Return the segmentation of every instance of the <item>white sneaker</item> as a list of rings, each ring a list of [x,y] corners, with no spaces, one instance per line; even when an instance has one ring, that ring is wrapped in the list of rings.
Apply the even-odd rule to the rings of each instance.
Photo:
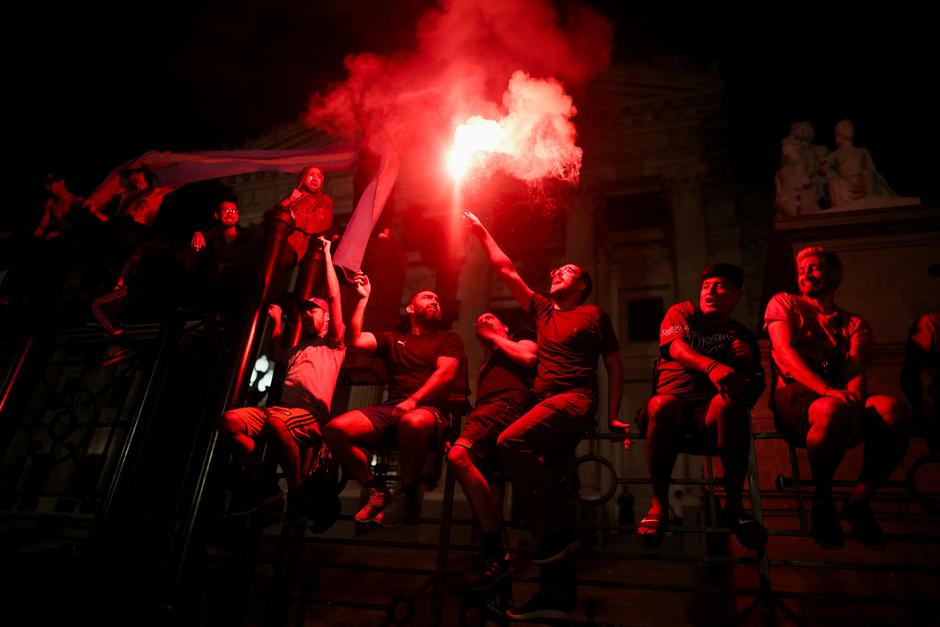
[[[377,488],[368,488],[369,497],[365,505],[354,516],[355,521],[359,523],[368,523],[376,520],[377,515],[381,513],[389,500],[389,494],[385,489]]]
[[[398,528],[411,516],[414,511],[414,501],[403,493],[400,492],[395,494],[391,501],[375,518],[375,522],[381,526],[387,528]]]

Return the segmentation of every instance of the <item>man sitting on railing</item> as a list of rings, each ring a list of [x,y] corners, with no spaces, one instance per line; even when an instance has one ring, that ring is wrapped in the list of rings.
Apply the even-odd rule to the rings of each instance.
[[[500,522],[505,480],[496,446],[498,436],[531,407],[532,376],[536,362],[536,344],[529,340],[512,338],[506,325],[491,313],[483,313],[476,319],[476,334],[479,340],[492,351],[478,374],[475,406],[467,418],[462,432],[448,453],[448,463],[465,493],[481,528],[483,539],[483,553],[474,568],[464,576],[463,583],[467,589],[478,591],[488,589],[510,575],[509,555],[501,533]]]
[[[331,403],[337,379],[346,351],[343,339],[345,328],[343,321],[339,283],[332,263],[329,240],[321,237],[317,240],[323,251],[328,300],[312,297],[302,303],[301,322],[304,334],[298,346],[289,349],[282,345],[282,311],[278,305],[269,305],[268,313],[274,323],[271,339],[274,345],[273,356],[276,362],[286,358],[287,368],[280,400],[277,405],[263,408],[246,407],[225,411],[220,424],[220,435],[234,446],[238,460],[244,463],[251,479],[258,479],[257,466],[252,454],[259,436],[267,437],[275,449],[287,482],[289,494],[301,483],[301,461],[300,446],[318,442],[321,436],[322,424],[329,420]],[[268,504],[283,505],[284,495],[277,486],[256,483],[250,487],[245,504],[231,508],[231,514],[247,515]]]
[[[340,462],[348,474],[367,489],[370,498],[354,518],[359,523],[374,522],[384,527],[397,528],[417,513],[421,473],[428,455],[434,447],[439,446],[447,425],[446,406],[451,389],[466,380],[466,359],[462,340],[455,332],[440,330],[442,313],[438,295],[429,290],[418,291],[411,298],[406,308],[410,322],[410,332],[364,332],[361,328],[372,285],[360,271],[353,278],[359,298],[350,320],[350,344],[384,361],[388,375],[388,400],[383,404],[347,412],[333,419],[324,429],[324,436],[336,460]],[[398,440],[401,487],[392,498],[382,480],[373,475],[364,449],[383,448]]]
[[[648,465],[653,491],[651,508],[637,527],[638,540],[647,548],[655,548],[661,545],[668,522],[668,491],[673,468],[683,438],[704,442],[707,447],[717,446],[725,476],[726,512],[731,530],[745,547],[754,548],[766,543],[766,529],[744,509],[742,495],[750,447],[750,410],[763,388],[763,372],[760,362],[760,351],[753,334],[730,315],[742,297],[743,271],[733,264],[717,263],[706,266],[701,273],[702,281],[698,304],[687,301],[671,306],[662,321],[660,333],[660,358],[657,362],[654,379],[654,394],[637,413],[637,426],[647,439]]]
[[[771,339],[773,364],[777,373],[771,399],[777,429],[791,445],[806,447],[816,489],[812,512],[812,535],[818,545],[828,548],[842,548],[844,540],[831,490],[833,478],[846,450],[864,441],[864,462],[858,482],[844,504],[842,515],[850,524],[854,537],[867,547],[882,548],[886,541],[885,533],[875,520],[869,501],[874,493],[900,463],[907,449],[911,424],[910,408],[894,396],[868,394],[866,372],[871,350],[872,332],[866,320],[837,307],[833,296],[843,277],[843,264],[835,252],[819,247],[809,247],[798,252],[796,260],[799,295],[780,293],[772,298],[766,309],[764,323]]]
[[[479,239],[492,266],[518,302],[536,321],[538,365],[534,388],[537,404],[501,433],[497,442],[499,453],[513,483],[515,496],[522,502],[538,547],[532,564],[543,566],[541,589],[529,601],[507,612],[508,617],[519,620],[542,618],[567,620],[578,601],[573,561],[569,557],[579,546],[574,533],[572,500],[563,482],[549,470],[551,456],[574,449],[594,420],[598,398],[597,365],[601,356],[608,374],[608,422],[618,422],[623,376],[618,343],[609,316],[596,305],[584,305],[593,285],[589,273],[575,264],[567,264],[550,272],[551,284],[548,297],[534,292],[521,277],[512,263],[477,217],[467,211],[464,218],[471,232]]]

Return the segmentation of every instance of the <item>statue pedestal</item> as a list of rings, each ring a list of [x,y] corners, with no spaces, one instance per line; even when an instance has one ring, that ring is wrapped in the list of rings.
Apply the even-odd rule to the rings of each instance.
[[[821,210],[822,213],[835,213],[851,211],[884,209],[900,207],[913,207],[921,204],[921,199],[917,197],[889,196],[868,196],[843,205]]]
[[[940,279],[928,275],[927,266],[940,262],[940,204],[896,206],[892,203],[903,199],[896,197],[878,197],[858,202],[882,201],[879,207],[830,209],[817,214],[777,219],[769,250],[765,272],[763,305],[778,291],[796,291],[793,256],[801,247],[820,245],[838,252],[844,265],[845,277],[836,295],[836,301],[842,307],[867,319],[874,329],[875,353],[870,376],[873,390],[897,392],[898,371],[909,327],[917,317],[927,311],[940,309]]]

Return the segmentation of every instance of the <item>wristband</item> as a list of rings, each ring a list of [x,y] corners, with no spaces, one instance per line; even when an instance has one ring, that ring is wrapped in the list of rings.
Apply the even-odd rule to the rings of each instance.
[[[717,360],[713,360],[706,369],[705,374],[707,375],[705,376],[710,376],[710,373],[721,364]]]

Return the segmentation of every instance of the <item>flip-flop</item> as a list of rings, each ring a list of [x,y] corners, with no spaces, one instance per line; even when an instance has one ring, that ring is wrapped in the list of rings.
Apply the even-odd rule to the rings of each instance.
[[[662,514],[647,514],[640,522],[636,529],[637,537],[639,542],[644,548],[653,549],[659,548],[663,541],[666,529],[668,526],[669,520],[667,516]],[[641,529],[653,531],[651,533],[640,533]]]

